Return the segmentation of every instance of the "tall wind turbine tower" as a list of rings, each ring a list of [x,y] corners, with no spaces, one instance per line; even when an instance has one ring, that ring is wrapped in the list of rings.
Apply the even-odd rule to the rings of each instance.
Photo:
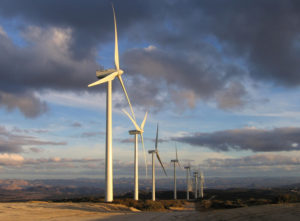
[[[198,197],[198,172],[195,172],[193,173],[194,177],[195,181],[194,179],[195,185],[195,199],[199,198]]]
[[[130,107],[133,118],[135,119],[134,113],[126,90],[121,76],[124,72],[119,66],[118,38],[117,33],[117,28],[115,12],[114,8],[112,5],[113,11],[114,22],[115,36],[115,50],[114,52],[115,68],[113,69],[102,70],[96,71],[96,75],[99,80],[87,86],[90,87],[105,83],[107,82],[107,87],[106,110],[106,160],[105,177],[106,183],[105,202],[113,202],[113,171],[112,148],[112,81],[117,77],[118,77]]]
[[[185,170],[186,168],[186,188],[187,186],[186,192],[187,196],[187,200],[189,200],[189,195],[190,181],[190,176],[189,178],[190,174],[190,163],[189,165],[184,167]]]
[[[143,136],[143,131],[147,116],[147,113],[146,113],[143,121],[140,127],[136,124],[136,120],[135,122],[128,113],[124,110],[123,111],[134,123],[134,125],[137,125],[136,130],[130,130],[129,133],[130,135],[134,135],[135,137],[134,143],[135,141],[134,150],[134,200],[138,200],[139,198],[138,178],[138,136],[139,134],[142,138]],[[146,169],[146,176],[147,174],[147,163],[145,158]],[[143,148],[144,148],[143,138],[142,140]],[[145,157],[145,153],[144,152],[144,157]]]
[[[151,154],[152,154],[152,199],[154,202],[156,197],[155,194],[155,159],[154,154],[155,154],[165,174],[167,177],[167,174],[164,167],[159,155],[158,150],[158,123],[157,125],[156,137],[155,144],[155,150],[149,150],[148,153]]]
[[[204,175],[202,170],[200,173],[200,196],[203,200],[204,194]]]
[[[180,166],[178,158],[177,147],[175,147],[176,149],[176,159],[171,160],[171,163],[173,163],[174,169],[174,200],[178,199],[177,198],[177,194],[176,179],[176,162],[180,168]]]

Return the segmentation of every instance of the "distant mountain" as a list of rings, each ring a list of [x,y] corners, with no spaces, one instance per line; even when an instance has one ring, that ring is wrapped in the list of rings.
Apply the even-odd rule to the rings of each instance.
[[[0,201],[4,202],[7,201],[44,200],[60,199],[76,197],[104,197],[105,180],[101,179],[89,179],[81,178],[79,179],[68,179],[64,180],[60,179],[32,180],[18,180],[14,179],[4,180],[0,180]],[[207,178],[205,181],[205,189],[219,189],[240,188],[253,189],[277,187],[300,189],[300,177],[270,178],[220,178],[216,178]],[[114,181],[114,194],[120,196],[126,194],[132,194],[134,184],[133,182],[133,178],[116,178]],[[173,188],[173,182],[172,178],[158,179],[156,183],[157,191],[171,191]],[[139,179],[141,193],[143,191],[147,195],[151,190],[151,178],[147,179]],[[177,189],[183,191],[186,189],[186,183],[185,179],[177,179]]]

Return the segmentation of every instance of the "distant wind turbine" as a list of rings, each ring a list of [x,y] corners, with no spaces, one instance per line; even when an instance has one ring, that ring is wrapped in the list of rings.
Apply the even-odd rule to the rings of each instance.
[[[195,199],[199,198],[198,197],[198,172],[195,172],[193,173],[195,181],[194,179],[195,184],[194,182],[195,186],[195,190],[194,188],[195,194]]]
[[[155,154],[165,174],[167,177],[167,174],[164,167],[159,155],[158,150],[158,123],[157,125],[156,137],[155,144],[155,150],[149,150],[148,153],[151,154],[152,154],[152,200],[155,201],[155,159],[154,154]]]
[[[135,139],[134,156],[134,181],[134,199],[137,200],[139,199],[138,177],[138,135],[140,135],[144,151],[145,164],[146,168],[146,177],[147,175],[147,163],[145,153],[144,143],[143,138],[143,132],[144,127],[147,117],[147,111],[146,113],[142,123],[140,127],[138,126],[136,122],[129,114],[129,113],[124,110],[123,111],[130,119],[133,123],[136,128],[136,130],[130,130],[128,134],[135,135]]]
[[[204,175],[202,170],[200,173],[200,196],[203,200],[204,194]]]
[[[136,129],[139,133],[141,139],[144,155],[145,167],[146,175],[147,177],[148,172],[147,168],[147,164],[146,151],[145,151],[143,135],[144,131],[144,127],[148,113],[146,112],[144,119],[141,125],[142,126],[138,126],[138,123],[137,125],[135,118],[134,120],[126,110],[122,109],[122,110],[128,117],[132,122],[134,125]]]
[[[176,180],[176,162],[180,168],[181,167],[178,159],[177,147],[175,147],[176,153],[176,159],[171,160],[171,164],[172,162],[174,166],[174,198],[176,201],[177,197],[177,193]]]
[[[186,191],[187,196],[187,200],[189,200],[189,196],[190,182],[190,170],[191,168],[189,163],[188,166],[185,166],[184,169],[186,169],[186,184],[187,190],[186,188],[187,193]]]
[[[119,68],[119,62],[118,41],[116,20],[115,11],[112,4],[114,20],[115,38],[115,50],[114,55],[115,65],[115,69],[111,69],[103,70],[96,71],[96,75],[99,80],[87,86],[90,87],[105,83],[107,82],[107,88],[106,111],[106,169],[105,173],[106,185],[105,202],[113,202],[113,171],[112,148],[112,82],[117,76],[121,84],[127,100],[129,104],[133,118],[135,119],[134,113],[132,109],[131,103],[126,90],[121,76],[125,72]]]

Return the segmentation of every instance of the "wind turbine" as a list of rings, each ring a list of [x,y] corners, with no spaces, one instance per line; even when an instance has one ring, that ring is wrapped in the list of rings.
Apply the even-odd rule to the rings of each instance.
[[[198,172],[194,172],[193,174],[194,176],[195,182],[194,180],[195,184],[195,199],[199,198],[198,197]]]
[[[177,147],[175,147],[176,151],[176,159],[171,160],[171,164],[172,162],[174,166],[174,197],[175,201],[177,199],[177,195],[176,182],[176,162],[180,168],[181,167],[179,163],[177,149]]]
[[[167,174],[164,167],[159,155],[158,150],[158,123],[157,125],[156,137],[155,144],[155,150],[149,150],[148,153],[151,154],[152,154],[152,200],[155,201],[155,159],[154,154],[155,154],[165,174],[167,177]]]
[[[113,202],[113,172],[112,149],[112,82],[117,76],[121,84],[127,100],[129,104],[133,118],[135,119],[134,113],[126,90],[121,76],[124,72],[119,66],[118,38],[117,35],[117,28],[115,12],[113,5],[112,5],[114,21],[115,37],[115,48],[114,55],[115,65],[115,69],[99,70],[96,71],[96,75],[99,80],[87,86],[90,87],[105,83],[107,82],[107,88],[106,111],[106,169],[105,171],[106,187],[105,202]]]
[[[200,173],[200,197],[203,198],[204,196],[204,175],[202,170]]]
[[[187,193],[186,191],[187,196],[187,200],[189,200],[189,195],[190,181],[190,176],[189,178],[190,174],[190,170],[191,168],[189,163],[188,166],[185,166],[184,169],[186,169],[186,179],[187,191],[186,189]]]
[[[135,135],[135,139],[134,154],[134,194],[134,199],[137,200],[139,199],[138,179],[138,135],[140,135],[142,139],[141,138],[144,149],[143,134],[143,129],[146,121],[147,115],[147,111],[146,113],[142,123],[140,127],[139,128],[135,121],[125,110],[122,111],[128,116],[135,126],[136,128],[136,130],[130,130],[129,133],[131,135]],[[146,174],[147,176],[147,162],[145,157]],[[144,151],[144,158],[145,156],[145,149]]]
[[[138,131],[141,138],[142,145],[144,154],[145,165],[146,175],[147,176],[148,172],[147,174],[148,169],[147,171],[147,166],[146,151],[145,151],[143,135],[144,131],[144,127],[147,116],[148,113],[146,112],[144,119],[140,127],[138,125],[136,122],[137,121],[133,118],[131,116],[126,110],[122,109],[123,112],[127,115],[134,125],[137,131]]]

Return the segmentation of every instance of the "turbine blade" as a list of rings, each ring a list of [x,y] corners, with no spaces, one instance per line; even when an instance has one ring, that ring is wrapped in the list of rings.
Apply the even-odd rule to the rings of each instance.
[[[142,143],[143,150],[144,154],[145,166],[146,173],[146,177],[148,177],[147,162],[146,153],[144,145],[143,133],[140,133],[140,135]]]
[[[130,108],[132,115],[132,116],[134,120],[135,121],[136,121],[135,114],[134,114],[132,106],[128,95],[124,84],[122,79],[121,75],[118,75],[118,77],[124,92]]]
[[[111,81],[117,76],[118,72],[113,72],[113,73],[95,82],[88,85],[88,87],[90,87],[98,85],[106,82]]]
[[[156,154],[156,155],[159,162],[166,176],[167,176],[167,174],[164,167],[159,155],[157,151]]]
[[[143,121],[141,125],[141,129],[143,130],[147,117],[148,113],[147,111],[144,117]]]
[[[176,158],[178,166],[181,168],[181,166],[178,159],[178,155],[176,143],[175,142],[176,154]]]
[[[182,168],[178,160],[177,162],[179,167]]]
[[[140,127],[138,126],[136,122],[130,115],[126,110],[122,109],[123,112],[127,115],[134,125],[136,129],[136,130],[141,131]]]
[[[156,136],[155,145],[155,149],[157,152],[158,144],[158,123],[157,126]]]
[[[114,19],[114,23],[115,35],[115,65],[117,70],[119,70],[119,59],[118,46],[118,42],[117,29],[116,18],[115,14],[115,10],[113,4],[112,5]]]

